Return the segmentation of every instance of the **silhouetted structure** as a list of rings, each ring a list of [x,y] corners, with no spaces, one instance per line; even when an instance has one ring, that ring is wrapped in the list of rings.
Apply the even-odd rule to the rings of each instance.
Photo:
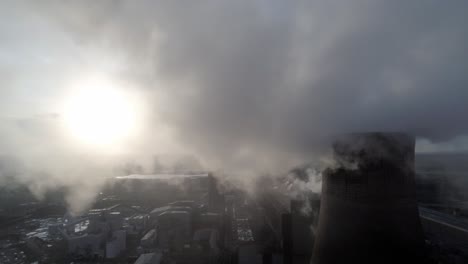
[[[224,196],[219,193],[217,183],[217,179],[210,173],[207,178],[208,199],[207,203],[210,210],[216,212],[223,210],[224,206]]]
[[[418,209],[415,194],[414,165],[414,151],[415,141],[413,137],[399,133],[366,133],[362,134],[350,134],[339,138],[333,146],[335,158],[339,165],[337,169],[329,169],[324,173],[321,205],[318,228],[312,258],[312,264],[359,263],[421,263],[424,259],[424,243],[423,234],[418,214]]]
[[[309,263],[312,253],[312,246],[314,243],[314,237],[312,229],[315,228],[316,220],[314,213],[319,207],[319,200],[311,197],[307,200],[290,200],[290,212],[282,214],[282,224],[283,264],[304,264]],[[304,211],[306,209],[309,211]]]

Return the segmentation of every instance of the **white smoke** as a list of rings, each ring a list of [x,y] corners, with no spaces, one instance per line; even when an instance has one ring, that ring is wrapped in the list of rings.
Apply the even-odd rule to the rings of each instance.
[[[298,1],[201,1],[186,3],[171,1],[109,1],[89,2],[52,0],[39,2],[19,1],[0,3],[0,72],[1,76],[0,107],[3,117],[0,126],[0,154],[16,157],[26,163],[27,172],[15,177],[29,185],[39,197],[46,191],[57,186],[67,186],[70,191],[68,201],[75,208],[84,208],[94,196],[101,177],[111,174],[114,156],[95,152],[91,149],[75,149],[76,145],[55,129],[60,123],[61,113],[54,107],[62,98],[65,83],[88,73],[99,73],[129,84],[127,88],[142,95],[145,107],[144,131],[139,139],[121,148],[125,155],[136,157],[173,153],[196,156],[205,167],[230,171],[241,171],[240,175],[274,174],[319,157],[330,144],[331,134],[366,131],[404,131],[435,142],[446,141],[468,133],[466,118],[468,93],[467,62],[468,29],[466,11],[468,3],[430,0],[422,2],[365,0],[348,2]],[[311,180],[302,187],[317,191],[319,185],[311,175]],[[240,176],[239,181],[249,182],[251,176]],[[50,117],[36,115],[50,112]]]

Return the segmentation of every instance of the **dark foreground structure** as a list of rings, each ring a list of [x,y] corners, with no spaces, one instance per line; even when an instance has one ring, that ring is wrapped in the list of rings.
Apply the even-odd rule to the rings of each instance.
[[[424,238],[419,218],[415,190],[414,165],[414,150],[415,142],[414,138],[405,134],[395,133],[366,133],[362,134],[351,134],[338,138],[333,146],[335,159],[338,163],[338,168],[330,169],[324,174],[321,206],[317,233],[311,263],[316,264],[357,263],[425,263]]]

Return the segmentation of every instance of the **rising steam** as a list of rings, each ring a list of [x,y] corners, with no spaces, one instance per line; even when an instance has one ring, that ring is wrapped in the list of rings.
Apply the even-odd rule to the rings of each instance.
[[[466,13],[468,2],[444,2],[432,0],[422,2],[392,1],[296,1],[292,2],[276,1],[108,1],[90,2],[72,1],[10,2],[1,4],[0,13],[1,20],[0,69],[1,74],[0,103],[2,112],[0,145],[2,154],[20,159],[28,168],[15,176],[38,193],[58,185],[69,186],[69,202],[77,210],[84,208],[95,195],[100,177],[113,174],[109,165],[114,156],[68,146],[72,143],[60,132],[61,114],[54,106],[59,100],[67,80],[77,78],[85,72],[97,72],[130,84],[132,91],[143,95],[146,112],[142,135],[120,149],[122,155],[152,157],[154,153],[193,155],[206,167],[234,171],[283,171],[321,155],[331,136],[340,133],[366,131],[404,131],[435,142],[445,141],[467,134],[468,62],[468,23]],[[44,113],[53,113],[51,117],[37,116]]]

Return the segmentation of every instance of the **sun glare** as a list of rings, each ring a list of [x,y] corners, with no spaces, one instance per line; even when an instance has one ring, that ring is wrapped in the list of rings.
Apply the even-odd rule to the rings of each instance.
[[[125,93],[114,84],[112,82],[99,80],[94,80],[81,83],[74,87],[72,94],[67,101],[65,107],[65,121],[68,128],[75,137],[79,139],[84,143],[99,145],[113,144],[131,135],[135,128],[136,124],[136,115],[135,106]]]

